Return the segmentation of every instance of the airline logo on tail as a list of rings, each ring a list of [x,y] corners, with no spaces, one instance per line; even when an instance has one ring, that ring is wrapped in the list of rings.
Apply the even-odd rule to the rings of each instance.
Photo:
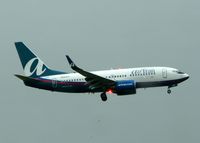
[[[48,76],[52,75],[67,74],[64,72],[62,72],[50,69],[46,65],[40,58],[36,55],[27,47],[21,42],[16,42],[15,45],[21,62],[25,75],[29,77],[36,78],[42,76]]]
[[[24,68],[25,75],[28,76],[32,76],[35,72],[37,76],[41,76],[46,70],[46,66],[45,68],[44,64],[39,58],[35,57],[36,58],[32,58],[32,59],[28,61]],[[35,66],[33,69],[34,64]]]

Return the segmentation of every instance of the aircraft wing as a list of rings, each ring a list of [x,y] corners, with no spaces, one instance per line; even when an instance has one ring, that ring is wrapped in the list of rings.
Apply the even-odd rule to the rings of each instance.
[[[71,59],[69,56],[66,56],[67,59],[72,69],[77,72],[84,76],[85,76],[85,80],[88,82],[85,84],[88,84],[90,89],[93,90],[93,89],[97,89],[101,88],[106,91],[108,89],[112,87],[113,85],[114,87],[115,81],[108,79],[105,78],[100,76],[86,71],[82,69],[75,65],[75,64]]]

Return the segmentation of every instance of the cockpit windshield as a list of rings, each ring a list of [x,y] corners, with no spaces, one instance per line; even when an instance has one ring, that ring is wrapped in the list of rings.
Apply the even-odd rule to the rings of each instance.
[[[185,74],[185,73],[181,71],[176,70],[172,72],[174,72],[180,74]]]

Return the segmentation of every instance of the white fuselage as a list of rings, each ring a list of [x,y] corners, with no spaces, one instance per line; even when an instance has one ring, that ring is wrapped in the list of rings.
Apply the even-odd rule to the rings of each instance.
[[[150,82],[154,82],[173,81],[180,80],[184,78],[189,77],[187,74],[181,72],[176,69],[167,67],[142,67],[138,68],[120,69],[104,70],[100,71],[96,71],[90,72],[97,75],[98,75],[107,79],[110,79],[115,81],[124,80],[133,80],[138,83],[143,82],[141,83]],[[67,82],[86,82],[85,79],[85,77],[78,73],[68,73],[70,74],[66,74],[50,76],[43,77],[41,78],[47,79],[60,81]]]

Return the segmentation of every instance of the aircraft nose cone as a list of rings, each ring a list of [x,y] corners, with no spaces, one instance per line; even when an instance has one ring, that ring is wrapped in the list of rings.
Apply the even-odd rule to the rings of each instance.
[[[189,79],[190,76],[187,74],[185,74],[185,80]]]

